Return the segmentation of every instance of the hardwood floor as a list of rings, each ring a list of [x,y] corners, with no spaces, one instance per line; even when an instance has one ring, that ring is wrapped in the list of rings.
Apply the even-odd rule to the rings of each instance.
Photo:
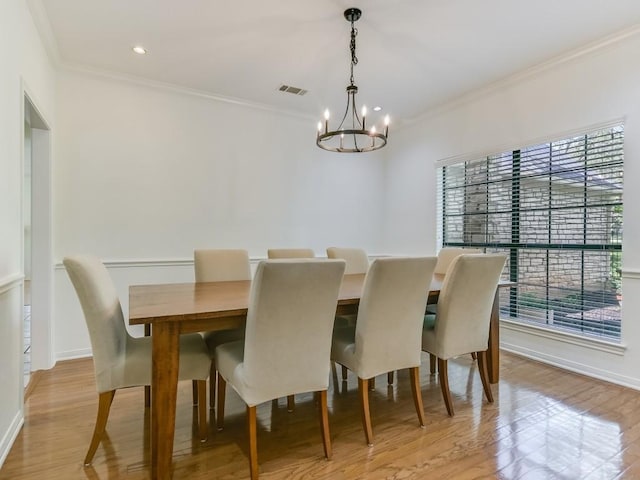
[[[379,377],[370,396],[374,446],[368,449],[362,429],[356,379],[350,372],[348,382],[330,390],[328,398],[333,455],[331,462],[324,458],[317,407],[311,394],[297,396],[294,413],[287,413],[286,399],[258,406],[258,451],[261,479],[394,479],[603,479],[640,478],[640,392],[574,374],[504,353],[501,360],[501,383],[493,386],[495,404],[486,403],[476,365],[468,355],[449,362],[449,379],[456,415],[448,418],[435,375],[430,375],[426,355],[421,370],[421,384],[427,423],[426,429],[419,428],[411,392],[409,373],[400,372],[393,388],[386,385],[386,376]],[[98,449],[92,467],[84,468],[82,463],[94,425],[98,396],[95,391],[91,359],[60,362],[54,369],[42,373],[27,401],[25,424],[0,472],[0,479],[149,479],[149,414],[144,408],[143,388],[117,391],[107,427],[108,436]],[[208,442],[201,444],[198,439],[196,411],[191,405],[191,382],[180,383],[174,453],[174,479],[245,479],[249,474],[244,406],[232,390],[227,393],[225,428],[221,433],[210,427]]]

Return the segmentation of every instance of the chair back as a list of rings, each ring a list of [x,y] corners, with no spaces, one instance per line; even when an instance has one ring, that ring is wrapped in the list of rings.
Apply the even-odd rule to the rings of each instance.
[[[464,254],[455,258],[444,280],[439,297],[434,332],[436,343],[436,351],[432,352],[442,359],[446,359],[463,354],[487,350],[488,344],[490,319],[494,298],[500,277],[506,261],[506,256],[501,254]]]
[[[483,253],[481,249],[471,248],[466,248],[444,247],[438,253],[438,259],[434,273],[437,274],[445,275],[449,267],[455,258],[463,254],[478,254]]]
[[[248,253],[246,250],[238,249],[200,249],[194,251],[194,262],[195,278],[196,282],[236,281],[247,280],[251,280],[251,271]]]
[[[280,259],[303,258],[315,258],[315,252],[311,249],[301,248],[299,249],[294,248],[290,249],[268,249],[268,259]]]
[[[243,368],[244,377],[248,387],[258,390],[266,398],[276,398],[303,392],[327,390],[329,377],[331,338],[339,291],[346,263],[340,260],[303,259],[299,260],[269,260],[260,262],[252,283],[246,325]]]
[[[394,370],[419,366],[421,362],[421,335],[426,303],[436,261],[436,257],[422,257],[420,258],[378,258],[372,262],[366,275],[356,323],[355,340],[355,359],[359,366],[359,376],[366,378]]]
[[[97,257],[89,255],[75,255],[63,258],[63,263],[76,292],[83,311],[91,342],[97,387],[99,392],[111,391],[118,380],[111,378],[113,369],[124,357],[127,341],[129,336],[126,330],[122,309],[113,283],[107,270],[101,261]]]
[[[363,274],[367,272],[369,267],[369,258],[364,250],[356,248],[350,248],[330,247],[326,250],[328,259],[344,259],[346,262],[345,274]]]

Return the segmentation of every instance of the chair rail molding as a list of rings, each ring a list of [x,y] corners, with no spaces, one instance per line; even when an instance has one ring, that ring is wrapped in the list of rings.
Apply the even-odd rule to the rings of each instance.
[[[0,279],[0,295],[5,293],[12,289],[22,285],[24,278],[25,278],[23,273],[15,273]]]
[[[623,269],[621,274],[623,279],[624,278],[635,279],[640,279],[640,270],[638,269]]]

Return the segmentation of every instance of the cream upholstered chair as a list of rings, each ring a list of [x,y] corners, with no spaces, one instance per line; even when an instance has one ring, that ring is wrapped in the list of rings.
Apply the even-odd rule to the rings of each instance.
[[[99,397],[98,413],[93,435],[84,463],[89,466],[104,434],[110,409],[116,390],[129,387],[150,385],[152,372],[152,337],[135,338],[129,335],[126,329],[124,317],[116,291],[107,270],[98,258],[88,255],[75,255],[64,258],[63,263],[79,298],[89,332],[92,347],[96,384]],[[209,375],[210,357],[205,342],[199,334],[180,335],[179,380],[198,379],[198,390],[200,395],[199,420],[201,441],[206,440],[206,380]]]
[[[345,266],[344,261],[335,260],[296,259],[292,260],[267,260],[259,263],[251,288],[244,341],[237,341],[220,345],[215,349],[215,359],[219,374],[218,409],[218,429],[222,429],[224,420],[225,386],[228,382],[246,403],[249,438],[249,451],[251,479],[258,478],[256,417],[256,405],[281,397],[307,392],[319,392],[322,433],[325,455],[331,458],[331,448],[328,422],[327,395],[330,367],[331,334],[339,291]]]
[[[307,258],[305,259],[315,258],[315,253],[312,249],[302,248],[283,248],[281,249],[268,249],[267,254],[269,259],[293,259],[297,258],[300,259]],[[295,404],[295,399],[294,395],[289,395],[287,398],[287,408],[289,412],[293,411]]]
[[[346,263],[345,275],[350,274],[366,274],[369,267],[369,257],[363,249],[351,248],[330,247],[326,250],[328,259],[344,259]],[[338,328],[355,325],[357,314],[352,314],[348,315],[337,315],[334,328]],[[347,368],[342,365],[342,378],[345,382],[347,378]],[[389,378],[392,378],[393,372],[391,372]]]
[[[483,253],[481,249],[473,248],[442,247],[438,253],[436,267],[433,274],[438,274],[445,275],[449,267],[455,258],[463,254],[478,254]]]
[[[269,259],[280,259],[303,258],[315,258],[315,253],[312,249],[300,248],[295,248],[289,249],[285,248],[283,249],[268,249],[267,253]]]
[[[327,257],[331,259],[343,259],[346,263],[345,275],[352,274],[364,274],[368,271],[369,265],[369,257],[363,249],[351,248],[330,247],[326,249]],[[338,327],[339,326],[354,325],[355,323],[356,314],[352,315],[343,315],[336,317]]]
[[[356,373],[361,401],[363,425],[367,444],[372,445],[373,439],[368,398],[369,380],[380,374],[406,368],[410,369],[413,397],[420,425],[424,427],[425,423],[419,380],[419,369],[421,361],[420,339],[428,293],[436,261],[435,257],[418,258],[381,258],[373,261],[366,276],[355,327],[338,328],[334,330],[331,355],[332,359]]]
[[[247,251],[242,249],[196,249],[194,252],[194,266],[196,282],[215,282],[234,281],[251,280],[251,272],[249,256]]]
[[[195,282],[207,282],[240,281],[251,280],[251,272],[249,256],[247,251],[242,249],[195,249],[194,255]],[[210,376],[210,408],[215,409],[215,396],[217,380],[217,372],[215,362],[213,358],[213,353],[218,345],[231,341],[239,340],[244,338],[244,328],[205,332],[203,335],[212,357]]]
[[[478,254],[483,253],[481,249],[472,248],[442,247],[438,253],[438,260],[434,274],[442,275],[446,275],[448,269],[454,259],[463,254]],[[426,310],[426,314],[430,314],[435,315],[437,311],[437,304],[428,304]],[[433,374],[436,370],[436,357],[430,354],[430,372]],[[474,361],[476,358],[475,351],[472,355]]]
[[[345,275],[352,274],[363,274],[367,272],[369,267],[369,259],[366,253],[363,249],[351,248],[330,247],[326,249],[328,259],[344,259],[346,263]]]
[[[449,415],[453,417],[454,411],[448,384],[448,359],[461,355],[476,352],[478,361],[478,366],[485,394],[489,402],[494,402],[488,379],[486,360],[486,351],[488,347],[490,319],[494,298],[501,273],[506,261],[506,256],[499,254],[464,254],[456,257],[451,264],[443,283],[439,297],[436,316],[426,314],[422,334],[422,349],[437,357],[440,383],[445,404]]]
[[[481,249],[471,248],[443,247],[438,253],[437,258],[438,258],[434,274],[439,275],[446,275],[448,268],[455,258],[463,254],[478,254],[483,253]],[[426,311],[427,313],[436,314],[436,304],[428,304]]]

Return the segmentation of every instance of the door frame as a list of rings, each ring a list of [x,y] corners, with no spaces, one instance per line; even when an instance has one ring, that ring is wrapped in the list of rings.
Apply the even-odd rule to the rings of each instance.
[[[31,371],[53,368],[55,363],[53,330],[53,290],[54,272],[52,232],[52,137],[51,124],[42,113],[38,100],[22,78],[21,85],[22,112],[21,119],[21,179],[25,179],[25,122],[29,122],[31,129],[31,301]],[[24,188],[21,184],[20,212],[22,225],[21,236],[21,265],[24,273],[25,250],[24,235]],[[23,362],[21,358],[20,365],[22,369]]]

